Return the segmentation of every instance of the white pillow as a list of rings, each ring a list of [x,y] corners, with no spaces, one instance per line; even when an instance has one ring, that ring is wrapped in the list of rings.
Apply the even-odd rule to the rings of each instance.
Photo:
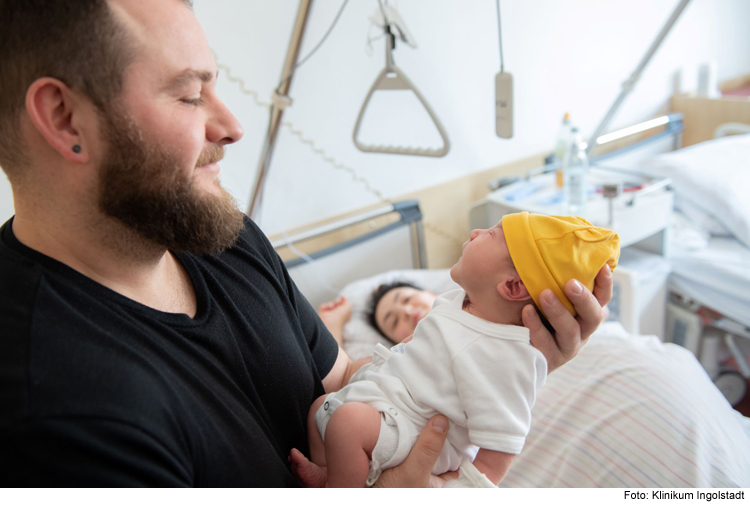
[[[675,210],[688,220],[695,229],[706,232],[709,236],[732,237],[732,233],[720,222],[710,214],[706,212],[704,208],[699,205],[695,205],[684,197],[678,196],[675,200]]]
[[[368,315],[370,298],[373,291],[382,284],[402,281],[411,283],[418,287],[440,294],[458,288],[457,284],[452,281],[448,269],[426,270],[414,269],[390,271],[350,283],[340,291],[340,295],[345,296],[352,306],[352,317],[343,330],[344,349],[351,358],[355,360],[369,357],[377,343],[381,343],[388,347],[392,345],[382,334],[370,325]]]
[[[672,152],[647,159],[640,164],[644,172],[661,177],[668,177],[672,179],[676,198],[676,206],[711,233],[721,232],[723,227],[746,246],[750,247],[750,202],[746,199],[750,193],[750,135],[738,135],[705,142]],[[696,208],[703,212],[709,218],[696,217]]]

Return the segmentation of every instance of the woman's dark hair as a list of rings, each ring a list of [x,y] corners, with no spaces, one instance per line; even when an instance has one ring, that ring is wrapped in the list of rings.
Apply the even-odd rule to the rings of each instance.
[[[381,299],[389,292],[394,289],[403,287],[412,288],[418,290],[424,290],[419,287],[411,283],[403,281],[395,281],[390,283],[382,284],[375,289],[371,295],[368,304],[368,310],[367,315],[369,324],[381,333],[385,337],[384,333],[377,323],[375,315],[376,309]]]

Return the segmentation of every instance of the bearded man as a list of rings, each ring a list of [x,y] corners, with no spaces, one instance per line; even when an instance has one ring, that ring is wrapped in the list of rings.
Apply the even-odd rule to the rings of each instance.
[[[306,416],[313,399],[344,386],[358,366],[345,355],[291,280],[283,264],[259,228],[242,214],[217,179],[224,148],[242,138],[242,127],[216,95],[217,66],[188,0],[0,0],[0,163],[13,188],[15,215],[0,231],[0,485],[298,486],[287,459],[292,448],[307,452]],[[563,312],[549,320],[560,332],[556,343],[543,327],[532,328],[532,341],[557,365],[551,351],[572,357],[601,320],[601,304],[612,290],[605,277],[598,300],[586,292],[575,298],[581,324]],[[426,485],[447,431],[447,421],[438,415],[426,428],[408,461],[382,476],[383,485]]]

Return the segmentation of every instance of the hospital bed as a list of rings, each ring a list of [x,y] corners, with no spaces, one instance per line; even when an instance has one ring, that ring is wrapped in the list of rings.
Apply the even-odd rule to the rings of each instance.
[[[574,360],[552,373],[538,396],[532,415],[532,427],[523,452],[517,458],[500,487],[750,487],[750,420],[732,409],[695,357],[681,346],[662,343],[658,338],[628,334],[619,323],[605,323]],[[353,308],[352,320],[344,327],[344,348],[354,359],[367,357],[377,343],[387,341],[367,323],[368,299],[374,288],[387,281],[404,280],[439,293],[455,288],[447,270],[426,270],[419,203],[411,201],[377,208],[272,240],[302,292],[315,306],[340,294],[346,296]]]
[[[703,366],[732,403],[739,401],[746,393],[746,379],[750,379],[750,297],[750,208],[747,199],[750,188],[750,134],[723,137],[645,159],[640,162],[640,170],[671,180],[675,195],[675,212],[671,242],[668,255],[672,270],[669,279],[670,300],[667,311],[667,338],[686,347],[699,357]]]

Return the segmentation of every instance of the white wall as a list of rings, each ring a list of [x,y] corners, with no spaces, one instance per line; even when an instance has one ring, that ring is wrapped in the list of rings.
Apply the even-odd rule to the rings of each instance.
[[[2,173],[0,168],[0,224],[4,223],[9,218],[14,214],[12,193],[10,186],[4,173]]]
[[[420,89],[444,124],[452,141],[452,152],[442,159],[363,154],[353,146],[351,134],[361,103],[384,62],[384,40],[374,41],[372,56],[367,51],[368,18],[377,7],[376,0],[352,0],[325,45],[296,73],[291,91],[294,103],[284,116],[340,162],[352,167],[387,196],[400,195],[552,148],[561,115],[568,110],[585,135],[592,132],[674,8],[676,0],[502,0],[505,67],[515,78],[515,138],[507,141],[494,136],[494,76],[499,68],[495,0],[393,0],[420,46],[415,50],[399,44],[394,55],[397,64]],[[647,118],[668,105],[674,71],[682,69],[684,89],[694,89],[699,63],[717,61],[719,81],[750,72],[750,3],[746,0],[693,0],[643,75],[641,81],[612,124],[613,129]],[[221,63],[226,64],[266,101],[278,82],[297,8],[297,0],[195,0],[196,12]],[[283,127],[274,153],[261,224],[269,233],[378,202],[376,197],[322,159]],[[229,151],[222,171],[224,184],[247,206],[268,121],[268,113],[225,77],[220,78],[220,93],[244,125],[246,137]],[[414,135],[426,131],[410,122],[411,111],[398,102],[393,108],[380,102],[373,118],[366,119],[368,142],[424,141]],[[343,0],[315,0],[302,50],[303,57],[320,40],[340,7]],[[7,188],[0,184],[0,216],[9,214]]]

